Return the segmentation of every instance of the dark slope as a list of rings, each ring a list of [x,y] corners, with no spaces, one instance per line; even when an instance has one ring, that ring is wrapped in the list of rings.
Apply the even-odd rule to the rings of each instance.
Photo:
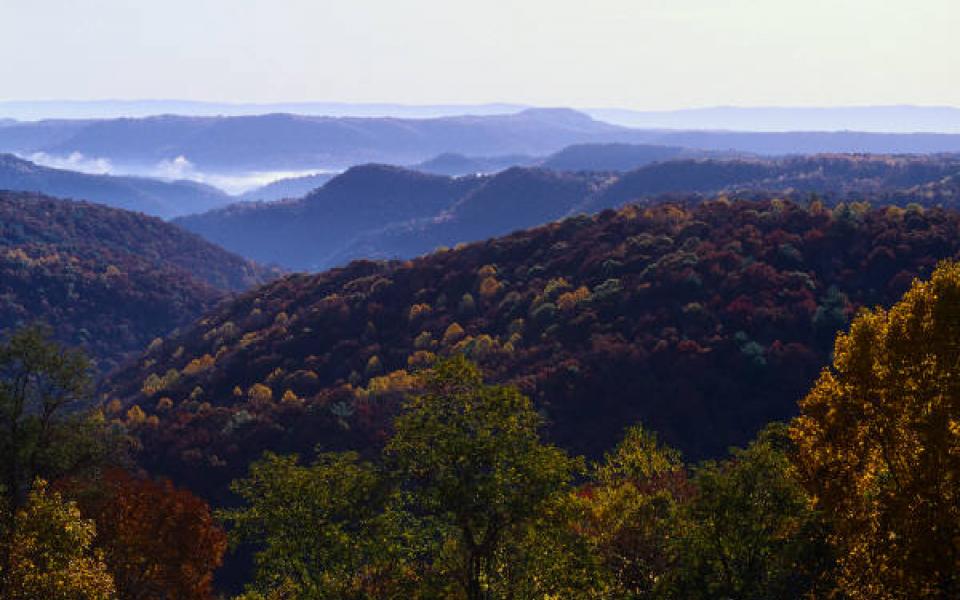
[[[478,183],[474,178],[456,179],[419,173],[382,165],[367,165],[353,168],[301,199],[276,203],[239,204],[213,212],[177,219],[177,223],[228,249],[265,263],[275,263],[296,269],[316,269],[328,264],[329,258],[358,236],[394,223],[437,215]]]
[[[82,202],[65,201],[28,193],[0,192],[0,327],[7,328],[42,320],[51,325],[60,340],[86,347],[105,370],[117,362],[126,352],[142,350],[151,340],[191,321],[230,292],[244,290],[269,278],[272,274],[185,231],[153,217]]]
[[[611,446],[626,426],[639,418],[693,458],[722,453],[728,445],[744,443],[764,422],[789,416],[829,356],[833,336],[859,306],[891,303],[916,276],[928,274],[940,258],[960,257],[960,214],[953,211],[842,206],[832,211],[815,202],[808,207],[782,201],[732,202],[723,200],[686,208],[669,204],[582,217],[402,263],[359,262],[318,275],[294,275],[239,297],[172,338],[108,382],[113,396],[161,417],[161,426],[141,428],[147,449],[143,459],[152,469],[174,475],[209,493],[217,493],[265,448],[308,452],[314,447],[367,449],[382,436],[405,378],[370,379],[428,362],[432,353],[466,352],[496,380],[513,382],[532,396],[550,421],[550,437],[573,450],[595,454]]]
[[[88,200],[110,206],[168,218],[191,213],[207,211],[230,203],[233,199],[223,192],[210,186],[188,181],[166,181],[137,177],[129,177],[89,174],[40,166],[8,154],[0,154],[0,189],[35,192],[58,197]]]
[[[603,186],[608,178],[602,175],[561,173],[538,168],[523,168],[515,167],[485,178],[480,185],[459,199],[440,215],[429,219],[399,224],[362,236],[331,259],[330,265],[344,264],[354,259],[411,257],[430,252],[438,248],[502,235],[560,219]]]

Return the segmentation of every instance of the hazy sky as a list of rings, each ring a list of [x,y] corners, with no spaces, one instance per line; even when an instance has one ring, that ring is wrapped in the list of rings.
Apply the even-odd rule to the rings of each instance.
[[[303,101],[370,101],[420,103],[516,102],[542,105],[615,106],[649,109],[723,105],[851,105],[910,103],[960,106],[960,2],[956,0],[95,0],[0,0],[0,99],[172,98],[256,102]]]

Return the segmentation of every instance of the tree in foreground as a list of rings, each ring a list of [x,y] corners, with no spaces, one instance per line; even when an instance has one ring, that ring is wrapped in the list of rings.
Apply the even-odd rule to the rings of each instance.
[[[246,502],[242,508],[221,511],[220,515],[231,527],[230,535],[232,546],[247,542],[260,549],[256,555],[256,576],[247,598],[363,598],[363,572],[380,562],[377,552],[388,549],[379,547],[373,531],[373,521],[382,505],[380,474],[372,464],[360,461],[355,453],[320,453],[311,465],[300,465],[296,455],[282,456],[269,453],[252,465],[248,477],[234,482],[231,489]]]
[[[479,369],[463,357],[457,356],[438,363],[425,380],[424,393],[410,398],[395,423],[395,432],[384,451],[397,479],[411,500],[413,513],[431,515],[453,534],[448,540],[447,554],[451,577],[460,587],[459,593],[469,600],[504,596],[496,590],[517,586],[500,557],[507,546],[523,537],[525,529],[543,515],[548,503],[567,489],[580,463],[555,447],[541,443],[538,433],[542,421],[529,400],[513,387],[484,384]],[[541,596],[551,592],[540,589]]]
[[[680,508],[692,493],[685,467],[678,451],[660,444],[655,434],[637,425],[628,429],[624,438],[596,469],[594,481],[583,490],[582,497],[587,508],[585,524],[595,554],[602,563],[605,596],[619,598],[650,598],[674,564],[672,542],[679,528]]]
[[[92,520],[82,518],[76,504],[64,500],[59,493],[51,492],[44,481],[38,479],[13,518],[14,528],[7,538],[10,555],[10,567],[3,574],[4,584],[2,597],[6,600],[107,600],[115,597],[114,583],[100,552],[92,548],[96,530]]]
[[[114,579],[119,596],[126,600],[206,600],[213,597],[213,572],[221,563],[226,547],[226,536],[212,515],[207,503],[186,490],[176,488],[168,481],[160,481],[134,476],[123,470],[114,468],[106,471],[101,477],[70,481],[63,486],[75,497],[83,514],[95,520],[97,533],[96,545],[103,553],[104,560]]]
[[[81,351],[65,349],[49,338],[50,330],[40,325],[16,331],[0,345],[0,479],[9,508],[14,510],[25,501],[28,490],[36,477],[52,480],[86,465],[97,464],[105,451],[102,418],[90,410],[91,382],[89,361]]]
[[[674,561],[658,589],[662,597],[684,599],[736,598],[746,600],[763,600],[775,598],[820,598],[831,585],[830,574],[833,565],[822,521],[793,472],[789,459],[790,444],[783,424],[772,424],[744,449],[733,448],[731,457],[720,462],[707,461],[694,468],[691,483],[695,492],[683,506],[673,542]]]
[[[424,378],[423,394],[409,398],[395,424],[395,431],[379,464],[363,461],[354,453],[320,453],[311,465],[301,465],[295,456],[267,455],[251,468],[249,477],[234,483],[233,490],[246,502],[242,508],[222,512],[234,544],[249,542],[257,546],[257,574],[247,598],[506,598],[571,597],[590,575],[585,547],[570,525],[575,510],[569,485],[581,462],[538,440],[540,419],[529,401],[512,387],[484,385],[479,369],[460,356],[439,362]]]
[[[101,414],[90,409],[90,389],[89,364],[82,352],[65,349],[49,339],[49,329],[39,326],[17,330],[0,344],[0,491],[3,505],[0,510],[0,597],[12,597],[8,587],[15,570],[24,568],[14,563],[18,540],[25,539],[20,528],[40,526],[29,522],[30,512],[22,512],[29,497],[36,501],[44,500],[43,492],[35,490],[31,497],[31,487],[38,478],[50,480],[100,464],[113,448]]]
[[[825,369],[810,394],[800,402],[801,415],[794,422],[790,433],[798,446],[796,465],[805,484],[821,509],[833,518],[834,537],[840,558],[840,587],[852,599],[960,598],[960,265],[947,263],[938,266],[929,282],[916,282],[894,308],[863,311],[854,321],[849,332],[837,337],[832,368]]]

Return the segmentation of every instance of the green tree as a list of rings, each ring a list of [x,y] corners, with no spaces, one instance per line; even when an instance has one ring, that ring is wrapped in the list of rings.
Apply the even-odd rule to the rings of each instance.
[[[378,546],[374,528],[375,519],[384,505],[380,473],[372,464],[361,461],[355,453],[322,453],[309,465],[299,465],[296,455],[282,456],[269,453],[251,466],[249,477],[234,482],[231,489],[246,502],[242,508],[221,511],[218,515],[231,526],[230,541],[232,547],[248,542],[256,548],[256,576],[249,593],[277,594],[284,590],[285,597],[329,599],[363,597],[359,592],[361,575],[369,566],[377,563],[377,553],[385,549]]]
[[[459,356],[441,361],[424,375],[423,393],[406,400],[380,465],[362,461],[353,453],[321,453],[309,467],[299,464],[297,457],[267,454],[251,467],[249,477],[234,482],[232,490],[245,501],[243,507],[219,513],[230,526],[231,544],[251,543],[256,549],[257,575],[245,598],[516,598],[572,597],[589,585],[595,572],[585,539],[574,527],[582,514],[568,484],[583,462],[540,442],[537,431],[541,423],[529,400],[512,387],[485,385],[476,366]]]
[[[671,542],[679,528],[680,509],[691,493],[687,480],[686,470],[678,451],[660,444],[656,435],[637,425],[628,429],[624,438],[595,470],[595,481],[584,495],[588,509],[586,525],[596,556],[602,563],[605,580],[605,597],[636,598],[650,597],[674,563]]]
[[[824,528],[818,514],[811,508],[809,498],[793,474],[788,456],[789,444],[784,425],[772,425],[745,449],[733,449],[731,458],[721,462],[707,461],[695,469],[692,482],[696,492],[683,508],[682,521],[676,540],[676,562],[660,589],[666,597],[689,599],[735,598],[745,600],[816,596],[825,573],[830,569],[830,553],[826,545]]]
[[[557,448],[541,442],[537,433],[542,421],[529,400],[513,387],[484,384],[479,369],[460,355],[438,363],[425,379],[424,394],[409,398],[395,424],[395,432],[385,451],[396,478],[408,493],[413,513],[431,515],[446,529],[456,533],[449,541],[447,558],[452,561],[450,572],[468,600],[494,597],[503,572],[502,553],[507,545],[521,536],[524,528],[535,522],[549,502],[565,491],[581,463]]]
[[[832,367],[824,370],[810,394],[800,402],[801,415],[792,423],[791,434],[798,447],[795,463],[804,483],[820,508],[832,517],[835,533],[832,539],[840,557],[840,587],[850,598],[960,598],[960,265],[946,262],[937,268],[929,282],[916,282],[894,308],[863,311],[853,322],[849,332],[837,336]]]
[[[494,598],[508,598],[518,600],[543,600],[547,598],[593,598],[603,591],[601,566],[588,537],[583,532],[586,513],[584,503],[577,492],[556,495],[541,506],[535,518],[516,528],[500,547],[493,562],[498,572],[490,581],[490,596]]]
[[[50,480],[85,467],[100,464],[113,445],[108,443],[103,415],[89,409],[91,385],[88,360],[81,352],[65,349],[49,339],[49,330],[41,325],[16,331],[0,344],[0,483],[2,487],[4,524],[0,550],[0,572],[10,573],[12,568],[12,541],[18,534],[17,529],[23,522],[15,517],[26,501],[31,484],[37,477]],[[7,597],[4,589],[0,589],[0,596]],[[0,588],[5,585],[5,577],[0,583]]]

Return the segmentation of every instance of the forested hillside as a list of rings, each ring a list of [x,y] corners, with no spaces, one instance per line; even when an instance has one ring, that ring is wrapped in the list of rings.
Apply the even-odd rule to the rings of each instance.
[[[498,381],[515,383],[547,418],[549,438],[572,450],[594,456],[614,443],[624,424],[641,420],[691,457],[719,455],[728,445],[746,442],[766,421],[791,416],[795,403],[828,360],[833,338],[859,307],[893,302],[916,276],[928,275],[939,259],[960,256],[960,214],[950,210],[842,204],[832,209],[817,201],[808,205],[776,200],[753,202],[719,199],[688,207],[671,204],[604,211],[409,261],[393,263],[359,262],[317,275],[292,275],[238,298],[150,350],[139,363],[115,375],[105,387],[119,412],[135,405],[160,423],[140,430],[146,445],[144,463],[213,493],[266,448],[306,451],[314,447],[368,449],[386,434],[398,394],[411,385],[407,373],[431,363],[435,356],[463,351]]]
[[[101,370],[111,367],[129,351],[141,351],[150,341],[192,321],[230,292],[242,291],[276,275],[157,218],[83,202],[60,200],[29,193],[0,192],[0,327],[10,328],[41,320],[52,326],[58,339],[87,349],[100,363]]]

